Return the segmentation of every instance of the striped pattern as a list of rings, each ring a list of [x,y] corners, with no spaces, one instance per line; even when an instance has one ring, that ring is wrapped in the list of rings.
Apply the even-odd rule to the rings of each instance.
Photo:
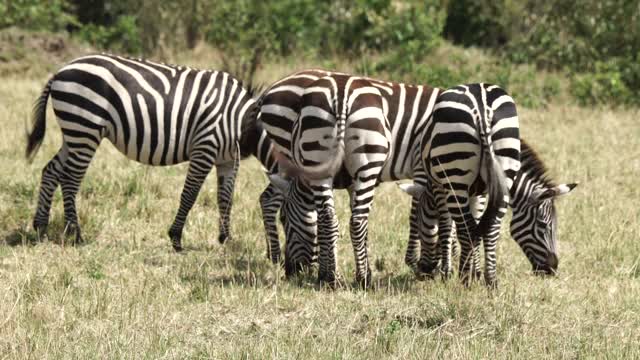
[[[351,115],[354,119],[372,121],[368,118],[358,119],[358,108],[355,99],[347,110],[333,105],[324,94],[334,92],[348,94],[354,84],[362,85],[354,93],[372,95],[380,100],[369,101],[368,112],[378,114],[375,123],[386,128],[374,130],[391,140],[391,147],[383,145],[381,138],[355,130],[371,129],[371,123],[359,127],[356,122],[345,121],[345,139],[354,139],[344,145],[359,150],[349,152],[344,161],[344,167],[333,180],[311,181],[317,208],[320,212],[318,216],[318,243],[330,243],[325,248],[321,244],[320,253],[334,259],[337,222],[332,200],[332,188],[349,187],[352,203],[351,235],[356,259],[356,278],[362,282],[370,283],[370,274],[366,245],[366,226],[374,188],[379,182],[411,178],[417,179],[424,178],[420,154],[420,135],[423,131],[434,106],[437,90],[426,86],[415,86],[381,81],[316,70],[306,70],[292,75],[276,83],[266,92],[261,104],[261,118],[267,130],[281,152],[303,168],[317,166],[327,159],[327,151],[335,159],[339,159],[332,151],[334,137],[333,126],[327,126],[305,114],[300,114],[307,104],[323,109],[322,113],[327,120],[326,124],[332,125],[342,116],[345,120]],[[312,233],[307,232],[297,233],[294,228],[285,231],[288,243],[297,238],[303,244],[313,244]],[[411,217],[411,236],[416,242],[419,235],[415,208]],[[377,149],[388,149],[386,162],[382,157],[375,158]],[[370,165],[362,175],[357,174],[358,166]],[[288,213],[304,208],[302,203],[291,207]],[[365,161],[367,154],[373,154],[373,161]],[[286,254],[287,261],[298,261],[296,257],[291,258]],[[417,255],[407,261],[417,263]],[[309,262],[308,258],[301,258],[300,262]],[[309,93],[319,95],[304,98]],[[327,150],[317,153],[319,147]],[[321,263],[321,273],[326,271]],[[307,249],[306,253],[313,253]]]
[[[546,168],[538,155],[525,141],[521,139],[520,169],[516,175],[510,193],[510,205],[513,211],[510,227],[511,235],[521,248],[529,260],[535,273],[551,275],[555,274],[558,268],[557,239],[557,216],[554,203],[557,197],[568,193],[578,185],[574,183],[556,185],[548,176]],[[428,249],[421,254],[419,272],[421,276],[431,276],[439,259],[442,275],[450,275],[451,271],[450,264],[452,253],[448,243],[441,243],[455,237],[455,226],[451,227],[450,216],[432,212],[422,213],[423,229],[436,229],[441,252],[438,256],[432,252],[437,249]],[[410,185],[401,187],[413,196],[415,200],[430,202],[426,210],[438,208],[444,212],[448,211],[444,204],[434,204],[434,198],[444,199],[443,195],[433,195],[431,191],[421,186]],[[475,219],[479,220],[486,204],[486,195],[479,195],[471,197],[471,210]],[[479,269],[479,252],[474,252],[473,269]],[[426,235],[436,236],[432,230]],[[449,228],[443,229],[442,223]]]
[[[456,225],[458,238],[461,246],[459,273],[465,284],[477,276],[472,256],[483,241],[485,258],[485,280],[488,286],[496,286],[496,260],[495,249],[499,234],[501,221],[508,204],[509,192],[516,174],[520,168],[520,147],[518,118],[515,104],[510,96],[498,86],[480,83],[455,87],[444,92],[438,97],[431,120],[422,138],[422,155],[424,166],[435,190],[434,194],[439,198],[443,193],[444,199],[436,200],[441,205],[443,200],[448,211],[439,211],[451,216]],[[485,187],[489,198],[484,213],[477,224],[471,209],[471,196],[484,193]],[[431,247],[436,242],[430,241]]]
[[[568,193],[576,187],[578,183],[557,184],[548,177],[546,167],[541,159],[532,148],[523,141],[521,155],[521,167],[515,179],[511,192],[511,201],[510,205],[513,211],[510,227],[511,235],[521,248],[531,263],[534,272],[550,275],[554,274],[558,271],[559,260],[557,252],[557,214],[554,203],[557,197]]]
[[[218,183],[218,205],[221,212],[219,241],[224,242],[229,236],[229,217],[235,177],[241,153],[254,152],[239,148],[241,128],[254,121],[256,105],[250,94],[239,81],[226,73],[160,64],[144,60],[102,54],[78,58],[62,68],[49,80],[34,108],[34,128],[29,137],[26,156],[33,156],[44,136],[47,98],[51,97],[54,111],[63,134],[63,143],[59,151],[44,168],[34,226],[42,234],[46,233],[52,197],[58,185],[62,187],[67,228],[75,234],[77,242],[81,240],[76,211],[75,197],[86,170],[102,139],[107,138],[116,148],[130,159],[149,165],[171,165],[189,161],[189,168],[177,214],[169,232],[173,246],[178,251],[182,249],[181,240],[184,224],[204,181],[214,165],[217,169]]]

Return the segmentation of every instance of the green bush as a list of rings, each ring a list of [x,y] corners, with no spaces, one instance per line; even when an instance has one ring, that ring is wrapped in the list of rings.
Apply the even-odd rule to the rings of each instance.
[[[540,68],[567,72],[573,79],[571,92],[582,104],[626,104],[639,101],[627,95],[629,91],[636,92],[640,91],[640,6],[640,0],[619,1],[613,0],[585,0],[580,2],[559,0],[542,1],[528,0],[520,1],[500,0],[496,1],[482,0],[452,0],[449,4],[449,11],[444,33],[459,44],[488,46],[495,54],[516,63],[534,63]]]
[[[143,48],[140,34],[136,23],[136,19],[132,16],[120,16],[112,26],[97,25],[92,23],[82,26],[78,32],[79,37],[95,46],[104,49],[109,49],[116,52],[123,52],[129,54],[142,54]]]
[[[387,21],[382,27],[385,34],[385,47],[387,54],[377,66],[377,70],[387,72],[395,78],[405,78],[409,75],[413,77],[422,76],[430,74],[420,74],[422,67],[418,65],[431,52],[440,44],[444,18],[444,13],[438,10],[434,1],[415,1],[407,2],[402,10],[389,10]]]
[[[571,93],[578,101],[582,105],[628,104],[640,104],[635,92],[630,89],[625,80],[624,72],[612,64],[601,62],[596,63],[596,71],[584,74],[578,74],[574,76],[572,80]]]
[[[7,1],[0,1],[0,29],[15,26],[31,30],[50,31],[54,32],[64,30],[68,26],[77,22],[71,11],[71,6],[67,0],[51,0],[47,1],[35,0],[15,0]]]

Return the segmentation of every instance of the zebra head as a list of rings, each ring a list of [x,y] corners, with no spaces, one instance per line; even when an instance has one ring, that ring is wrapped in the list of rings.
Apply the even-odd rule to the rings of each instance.
[[[289,179],[279,175],[273,174],[268,176],[272,184],[280,190],[284,196],[283,204],[280,210],[280,220],[284,228],[285,238],[286,243],[285,248],[285,273],[287,277],[291,276],[304,269],[309,267],[317,261],[316,225],[317,219],[311,190],[301,180],[293,178]]]
[[[559,261],[557,253],[557,215],[554,202],[557,197],[568,193],[577,186],[577,182],[552,186],[548,185],[533,188],[525,201],[519,201],[517,196],[512,202],[513,215],[510,226],[511,235],[526,255],[532,266],[534,273],[545,275],[555,275],[558,269]]]

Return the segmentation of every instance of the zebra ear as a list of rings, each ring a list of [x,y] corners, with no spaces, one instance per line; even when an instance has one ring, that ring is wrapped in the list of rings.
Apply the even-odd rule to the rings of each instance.
[[[415,198],[419,198],[423,193],[426,189],[424,186],[411,183],[401,184],[397,183],[398,187],[403,191],[411,196]]]
[[[555,194],[554,188],[550,188],[542,187],[544,188],[535,189],[531,195],[530,202],[533,205],[537,205],[542,202],[549,199],[554,198]]]
[[[576,186],[577,188],[578,183],[576,182],[577,183],[560,184],[553,188],[556,197],[559,196],[567,194],[572,191]]]
[[[288,191],[290,184],[289,180],[286,179],[282,176],[278,174],[269,174],[268,176],[271,183],[272,184],[278,189],[282,192],[285,193]]]
[[[561,184],[554,187],[548,188],[544,188],[538,189],[534,191],[531,197],[531,201],[533,204],[537,204],[543,201],[567,194],[577,186],[577,183],[571,183],[569,184]]]

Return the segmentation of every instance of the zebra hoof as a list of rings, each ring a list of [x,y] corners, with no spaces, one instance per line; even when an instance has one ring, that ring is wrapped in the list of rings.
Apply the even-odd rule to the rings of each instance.
[[[84,241],[81,235],[81,231],[79,225],[75,223],[67,223],[65,227],[64,234],[65,238],[69,238],[73,237],[72,245],[80,245],[84,243]]]
[[[448,269],[446,270],[441,270],[441,279],[443,282],[447,281],[451,279],[453,275],[453,271],[452,269]]]
[[[231,240],[231,237],[227,234],[223,234],[221,233],[218,238],[218,242],[221,244],[225,244],[227,241]]]
[[[370,270],[364,275],[360,274],[356,276],[356,281],[362,289],[368,289],[372,287],[372,275]]]
[[[41,225],[34,224],[34,229],[35,229],[38,241],[40,241],[44,242],[48,241],[47,228],[47,224],[39,224]]]
[[[417,272],[418,270],[418,258],[416,257],[406,257],[405,260],[405,265],[407,265],[412,271]]]
[[[284,262],[285,276],[288,280],[289,279],[296,276],[301,273],[307,268],[311,265],[301,262],[297,262],[286,259],[285,260]]]
[[[494,276],[490,276],[492,277],[485,277],[485,284],[488,289],[492,290],[496,290],[498,287],[498,281],[496,277]]]
[[[473,277],[471,272],[467,271],[464,271],[460,272],[460,279],[464,287],[470,287],[472,282],[473,282]]]
[[[417,279],[421,281],[434,279],[438,268],[438,262],[433,262],[421,261],[418,265],[416,272]]]
[[[169,238],[170,236],[172,246],[175,252],[179,252],[183,251],[183,248],[181,244],[181,232],[172,229],[168,231]]]
[[[327,287],[333,290],[337,288],[339,283],[336,276],[335,277],[335,273],[329,274],[330,273],[325,273],[323,274],[319,274],[318,277],[320,287]]]
[[[273,265],[281,265],[282,263],[281,257],[280,254],[270,254],[272,255],[267,254],[267,259],[270,259]]]

